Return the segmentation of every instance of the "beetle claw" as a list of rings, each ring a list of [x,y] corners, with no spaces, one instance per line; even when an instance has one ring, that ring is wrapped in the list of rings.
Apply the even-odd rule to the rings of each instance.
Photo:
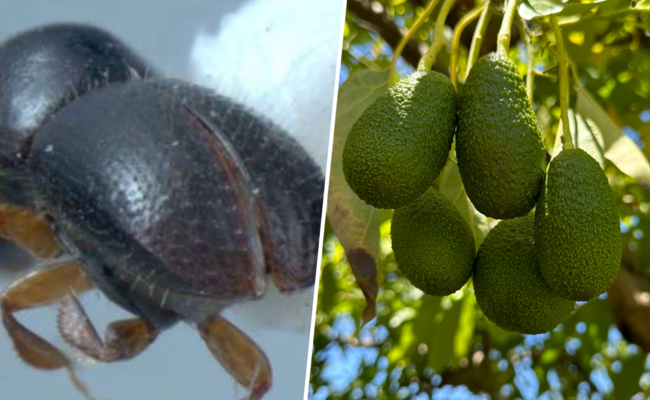
[[[96,360],[104,362],[112,362],[126,360],[136,357],[154,341],[157,336],[157,331],[144,319],[138,318],[116,321],[109,325],[106,333],[105,340],[101,339],[82,306],[74,295],[68,295],[63,298],[59,308],[58,326],[61,334],[66,342],[88,356]]]

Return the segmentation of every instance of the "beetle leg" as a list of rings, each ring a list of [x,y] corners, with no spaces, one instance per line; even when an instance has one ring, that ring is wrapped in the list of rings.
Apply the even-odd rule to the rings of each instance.
[[[50,227],[49,223],[41,216],[29,209],[21,207],[4,204],[0,204],[0,236],[14,243],[37,258],[52,258],[61,254],[61,249],[54,233]]]
[[[61,351],[47,341],[30,330],[20,323],[13,314],[19,311],[26,310],[50,304],[55,302],[71,292],[82,293],[93,288],[93,284],[75,263],[59,263],[42,270],[36,271],[17,281],[4,290],[0,296],[0,307],[2,311],[2,321],[20,358],[30,366],[41,369],[52,370],[63,368],[67,370],[75,387],[89,399],[94,398],[75,373],[72,361]]]
[[[197,326],[202,337],[213,355],[240,384],[250,389],[248,400],[260,400],[270,388],[272,383],[272,375],[270,363],[262,349],[247,335],[221,316],[214,316],[200,322]]]
[[[104,362],[111,362],[125,360],[133,358],[139,354],[151,344],[157,336],[157,332],[153,326],[144,319],[138,318],[117,321],[110,324],[107,329],[105,340],[101,339],[82,306],[74,295],[68,294],[60,303],[58,323],[59,331],[66,342],[91,358]]]

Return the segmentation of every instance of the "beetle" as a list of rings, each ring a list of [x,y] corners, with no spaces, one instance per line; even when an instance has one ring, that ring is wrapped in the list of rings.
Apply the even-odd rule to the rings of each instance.
[[[195,325],[211,353],[240,384],[250,389],[250,399],[261,399],[272,385],[271,366],[262,349],[243,332],[219,314],[230,305],[263,297],[268,277],[285,294],[314,285],[325,182],[321,170],[298,143],[268,118],[211,90],[178,80],[164,79],[126,45],[107,32],[86,25],[60,24],[35,29],[14,37],[0,46],[0,235],[49,264],[8,286],[0,296],[3,325],[23,362],[40,369],[67,369],[75,386],[89,398],[91,394],[75,373],[72,361],[59,349],[20,323],[14,315],[19,311],[59,302],[58,329],[66,342],[86,355],[103,363],[127,360],[140,354],[163,331],[181,320]],[[76,296],[95,287],[135,317],[111,323],[102,340]]]

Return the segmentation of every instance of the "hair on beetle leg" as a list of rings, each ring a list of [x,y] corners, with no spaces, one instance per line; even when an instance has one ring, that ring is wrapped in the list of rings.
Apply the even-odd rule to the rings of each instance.
[[[33,269],[38,270],[47,268],[55,265],[64,264],[74,264],[78,262],[78,256],[73,255],[69,254],[63,254],[57,257],[46,259],[38,259],[34,260],[33,264]]]
[[[165,307],[165,304],[170,292],[171,291],[167,288],[166,287],[160,301],[160,307],[163,308]]]

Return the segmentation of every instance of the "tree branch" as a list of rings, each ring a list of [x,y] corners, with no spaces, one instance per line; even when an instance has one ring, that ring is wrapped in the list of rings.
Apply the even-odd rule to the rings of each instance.
[[[367,0],[349,0],[347,4],[347,9],[357,15],[360,20],[356,22],[359,26],[377,33],[394,49],[398,46],[404,35],[399,28],[386,12],[384,8],[383,12],[377,13],[373,10]],[[418,64],[421,54],[418,47],[418,42],[412,39],[407,44],[401,54],[407,62],[414,66]]]
[[[449,384],[454,386],[465,385],[474,393],[484,392],[490,395],[492,399],[498,399],[499,392],[502,384],[500,379],[498,379],[501,374],[496,368],[492,368],[490,360],[488,358],[477,365],[471,363],[467,367],[457,369],[447,368],[441,373],[442,381],[441,385],[445,385]],[[470,361],[472,357],[468,355]]]

